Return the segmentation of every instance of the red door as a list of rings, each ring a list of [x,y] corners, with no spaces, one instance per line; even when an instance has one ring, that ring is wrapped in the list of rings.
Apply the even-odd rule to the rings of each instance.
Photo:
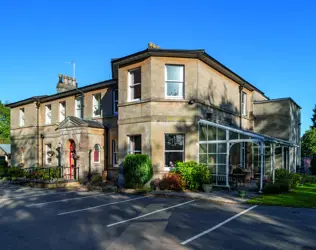
[[[70,141],[69,156],[69,174],[70,180],[72,179],[72,175],[74,164],[73,153],[75,149],[75,145],[73,141]]]

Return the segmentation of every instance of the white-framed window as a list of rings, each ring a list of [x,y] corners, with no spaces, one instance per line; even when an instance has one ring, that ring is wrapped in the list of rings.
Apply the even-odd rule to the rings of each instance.
[[[115,116],[118,112],[118,89],[114,89],[116,90],[113,90],[113,97],[112,95],[113,101],[113,113]]]
[[[59,105],[59,122],[62,122],[66,117],[66,101],[62,101],[64,102],[60,102]]]
[[[96,93],[98,94],[93,94],[93,117],[97,117],[101,116],[101,93]]]
[[[128,137],[129,139],[129,154],[141,154],[142,150],[141,135],[133,135]]]
[[[176,162],[181,161],[179,162],[183,162],[185,159],[185,135],[183,134],[165,134],[165,146],[164,151],[165,165],[165,169],[167,170],[171,167],[175,167]]]
[[[82,98],[83,97],[79,96],[77,98],[76,96],[75,103],[75,116],[79,118],[82,118],[82,111],[81,113],[82,105]]]
[[[165,94],[166,98],[179,98],[179,99],[183,98],[184,86],[184,66],[182,65],[165,65]]]
[[[52,146],[51,144],[47,144],[45,145],[46,159],[46,164],[51,164],[52,162]]]
[[[101,148],[99,144],[95,144],[94,149],[94,163],[100,163],[100,153],[101,149],[100,151]]]
[[[116,140],[112,140],[112,166],[117,166],[118,162],[117,155],[118,157],[118,155],[117,141]]]
[[[19,113],[19,125],[20,127],[24,127],[25,125],[25,115],[24,108],[20,108]]]
[[[46,124],[48,125],[52,123],[52,115],[51,104],[47,104],[49,105],[45,105],[45,124]]]
[[[247,95],[244,91],[243,93],[242,91],[241,96],[242,94],[241,99],[241,103],[242,115],[247,115]]]
[[[138,100],[142,99],[141,98],[141,68],[135,68],[137,69],[130,70],[128,74],[129,74],[128,87],[129,85],[128,91],[129,101]]]

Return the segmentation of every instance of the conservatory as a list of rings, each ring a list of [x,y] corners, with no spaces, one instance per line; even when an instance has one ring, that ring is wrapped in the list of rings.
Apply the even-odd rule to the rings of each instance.
[[[235,170],[240,170],[247,174],[247,180],[258,178],[260,181],[260,193],[262,190],[264,178],[271,175],[274,182],[275,177],[275,168],[283,168],[292,171],[289,162],[289,155],[290,149],[297,150],[297,145],[284,140],[271,137],[245,130],[235,128],[205,120],[198,121],[199,145],[199,162],[207,164],[212,169],[213,186],[221,186],[230,187],[231,183],[231,178]],[[294,157],[297,155],[294,152]]]

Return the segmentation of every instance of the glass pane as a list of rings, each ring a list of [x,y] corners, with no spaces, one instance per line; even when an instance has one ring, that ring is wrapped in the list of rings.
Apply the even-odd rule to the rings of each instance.
[[[208,126],[208,138],[209,142],[211,140],[216,140],[216,127]]]
[[[218,129],[218,138],[216,139],[221,140],[226,140],[226,131],[222,129],[218,128],[217,131]]]
[[[167,96],[180,96],[180,87],[179,89],[180,84],[178,83],[168,82],[167,85]]]
[[[227,143],[221,143],[217,144],[218,146],[218,153],[226,153],[227,150],[225,149],[227,149],[226,144]]]
[[[202,141],[207,141],[207,125],[203,124],[204,123],[199,123],[199,140]]]
[[[101,110],[100,105],[96,105],[95,107],[94,105],[94,116],[100,116],[101,114]]]
[[[211,173],[216,174],[216,166],[214,165],[209,165],[209,170],[210,168]]]
[[[231,140],[238,139],[238,136],[239,134],[235,132],[231,131],[229,133],[229,139]]]
[[[184,161],[183,156],[183,152],[165,152],[165,166],[167,167],[171,167],[175,166],[176,162],[181,161],[179,162],[183,162]]]
[[[226,166],[224,165],[218,165],[217,167],[218,171],[218,175],[219,174],[225,175],[226,173]]]
[[[217,163],[220,164],[226,164],[226,154],[219,154],[217,155],[218,159],[217,157],[218,161]]]
[[[118,90],[114,90],[114,100],[117,101],[118,99]]]
[[[240,139],[250,139],[252,138],[243,134],[240,134]]]
[[[200,145],[199,149],[199,153],[207,153],[207,144],[200,144],[199,147]]]
[[[134,91],[132,98],[133,99],[140,99],[141,97],[141,84],[140,84],[138,85],[137,85],[133,87],[132,88],[133,93]]]
[[[207,164],[207,155],[205,154],[200,154],[199,157],[199,161],[200,163],[204,163]]]
[[[216,144],[208,144],[208,153],[216,153]]]
[[[182,134],[166,134],[165,137],[165,149],[168,150],[184,150],[184,135]]]
[[[167,80],[183,81],[181,80],[183,80],[183,66],[174,66],[168,65],[167,67],[166,65],[167,71]]]
[[[141,136],[134,136],[134,151],[141,151]]]
[[[208,154],[208,164],[212,165],[216,164],[216,154]]]
[[[131,70],[132,80],[132,84],[139,83],[141,83],[141,70],[140,68],[132,71]]]

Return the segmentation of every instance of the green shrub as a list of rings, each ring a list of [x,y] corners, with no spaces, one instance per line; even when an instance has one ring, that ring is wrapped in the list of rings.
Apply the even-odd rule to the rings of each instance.
[[[91,180],[91,183],[94,184],[98,184],[102,183],[103,180],[101,175],[94,175]]]
[[[191,190],[201,190],[203,184],[207,184],[210,183],[211,174],[209,168],[204,164],[198,163],[194,161],[190,161],[188,162],[178,162],[173,170],[173,172],[181,174],[182,179],[185,181],[186,185],[187,188]]]
[[[8,166],[0,165],[0,178],[6,177],[8,174]]]
[[[182,191],[185,187],[185,182],[182,178],[180,174],[174,173],[168,173],[164,175],[162,179],[158,184],[158,185],[161,190],[165,190],[165,189],[169,190]]]
[[[25,176],[24,170],[22,168],[18,167],[12,167],[8,168],[8,173],[9,177],[14,178],[20,178]]]
[[[294,173],[290,173],[288,170],[284,169],[276,169],[275,172],[275,182],[279,182],[286,181],[289,183],[289,186],[292,190],[292,188],[296,188],[301,182],[302,178],[300,174]]]
[[[125,159],[123,163],[123,172],[125,180],[125,186],[128,188],[139,188],[143,187],[144,184],[150,180],[153,174],[153,171],[151,161],[149,156],[148,155],[140,154],[129,154]]]
[[[290,187],[288,181],[284,180],[285,181],[280,181],[273,183],[267,183],[263,188],[263,193],[266,194],[276,194],[281,193],[288,192]]]
[[[311,167],[308,169],[311,171],[312,175],[316,175],[316,156],[313,156],[313,157],[311,161]]]

